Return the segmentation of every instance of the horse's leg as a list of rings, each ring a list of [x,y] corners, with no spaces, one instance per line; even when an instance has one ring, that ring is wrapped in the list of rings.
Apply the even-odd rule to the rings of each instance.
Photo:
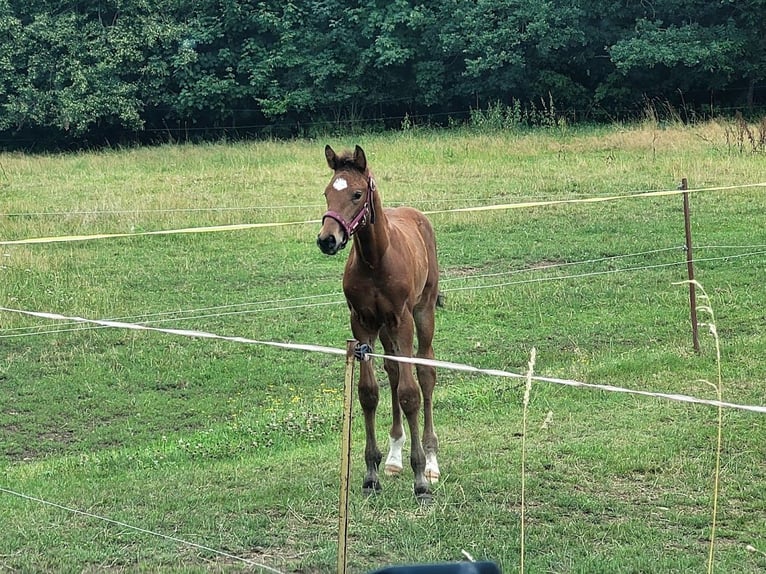
[[[365,455],[366,471],[362,489],[365,494],[374,494],[382,489],[378,477],[378,470],[382,457],[376,441],[375,424],[375,416],[379,398],[379,389],[374,375],[373,360],[360,362],[360,375],[358,385],[358,398],[363,411],[365,427]],[[365,343],[373,347],[376,338],[376,334],[363,327],[352,315],[352,331],[357,341],[361,344]]]
[[[421,443],[419,425],[419,413],[421,402],[421,391],[413,376],[411,366],[403,363],[399,363],[399,380],[397,390],[397,394],[399,405],[407,420],[411,438],[410,461],[415,475],[414,490],[417,497],[422,500],[429,500],[431,495],[429,482],[425,479],[425,467],[426,463],[425,454]],[[412,353],[414,334],[414,321],[411,313],[406,307],[396,324],[387,324],[388,337],[392,347],[386,350],[388,354],[411,357]]]
[[[401,410],[398,397],[399,373],[400,363],[388,359],[384,359],[384,367],[387,373],[390,385],[392,406],[392,425],[389,434],[389,452],[385,461],[384,470],[387,476],[398,476],[403,469],[402,452],[406,437],[402,423]],[[381,341],[385,349],[389,350],[393,349],[393,343],[385,327],[380,332]]]
[[[423,437],[423,445],[426,459],[425,476],[431,482],[437,482],[441,476],[437,460],[438,448],[438,439],[433,426],[433,392],[436,382],[436,370],[433,366],[416,365],[418,381],[420,385],[423,397],[424,428]],[[415,308],[414,314],[418,343],[417,357],[429,359],[434,359],[434,353],[432,345],[435,321],[434,317],[435,311],[434,305],[426,305]]]
[[[375,428],[375,418],[379,397],[379,392],[373,369],[373,360],[361,362],[358,389],[359,401],[363,411],[365,427],[365,456],[366,472],[362,487],[364,494],[373,494],[381,490],[378,474],[378,469],[382,460],[382,456],[377,444]]]

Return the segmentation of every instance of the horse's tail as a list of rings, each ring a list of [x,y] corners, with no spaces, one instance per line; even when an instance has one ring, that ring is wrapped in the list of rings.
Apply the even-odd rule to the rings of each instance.
[[[443,308],[445,305],[445,299],[446,299],[445,295],[441,292],[439,292],[437,296],[436,303],[436,307],[439,308]]]

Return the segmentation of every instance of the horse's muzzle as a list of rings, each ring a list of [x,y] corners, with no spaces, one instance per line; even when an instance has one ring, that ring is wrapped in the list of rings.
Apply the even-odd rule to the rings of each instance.
[[[317,244],[320,249],[324,254],[329,255],[333,255],[337,254],[339,250],[345,246],[345,243],[338,243],[336,239],[334,234],[331,233],[325,237],[321,237],[321,235],[317,237]]]

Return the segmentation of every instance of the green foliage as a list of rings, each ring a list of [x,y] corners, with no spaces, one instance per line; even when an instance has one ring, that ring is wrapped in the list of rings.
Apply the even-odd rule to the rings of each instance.
[[[764,0],[745,3],[680,0],[622,5],[595,0],[569,2],[500,0],[418,2],[414,0],[364,3],[329,0],[304,0],[296,2],[225,0],[147,3],[143,0],[71,4],[61,10],[47,3],[0,0],[0,135],[45,137],[52,142],[86,143],[121,137],[151,139],[161,130],[175,137],[187,129],[257,133],[264,130],[289,135],[331,124],[344,128],[362,121],[397,127],[405,116],[445,124],[493,101],[512,108],[517,101],[536,103],[553,97],[563,114],[572,118],[620,118],[640,113],[646,96],[694,107],[762,105],[762,83],[766,77],[766,46],[762,41]]]
[[[736,40],[736,35],[731,26],[718,26],[703,29],[698,23],[679,27],[672,25],[666,28],[662,27],[662,23],[642,20],[637,23],[636,35],[632,38],[621,41],[612,46],[611,53],[618,70],[625,71],[635,68],[652,68],[656,65],[663,65],[669,68],[680,66],[688,68],[698,68],[704,71],[730,73],[734,70],[735,58],[742,53],[742,42]]]

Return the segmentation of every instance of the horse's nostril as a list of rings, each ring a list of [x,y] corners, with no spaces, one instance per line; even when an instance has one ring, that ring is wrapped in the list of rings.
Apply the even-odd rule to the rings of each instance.
[[[323,239],[320,235],[317,238],[317,244],[320,249],[325,253],[329,254],[335,252],[336,242],[335,236],[331,234]]]

